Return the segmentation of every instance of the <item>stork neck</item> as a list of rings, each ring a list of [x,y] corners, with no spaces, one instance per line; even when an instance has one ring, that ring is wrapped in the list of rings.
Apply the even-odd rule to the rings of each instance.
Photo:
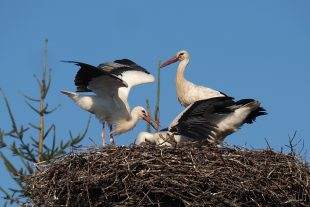
[[[136,110],[135,111],[135,107],[131,112],[131,117],[127,122],[127,124],[128,128],[132,128],[136,125],[140,118]]]
[[[114,133],[115,135],[126,132],[133,128],[137,123],[139,119],[137,112],[136,113],[134,109],[131,112],[131,117],[129,119],[123,120],[117,123],[115,123],[114,128]]]
[[[181,61],[180,62],[178,66],[176,78],[177,83],[178,81],[182,81],[186,78],[184,78],[184,74],[186,67],[189,62],[189,59],[185,59]]]

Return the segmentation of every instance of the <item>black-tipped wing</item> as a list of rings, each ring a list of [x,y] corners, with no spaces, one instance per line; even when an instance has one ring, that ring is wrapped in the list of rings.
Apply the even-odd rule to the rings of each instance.
[[[148,74],[150,74],[146,69],[132,61],[128,59],[119,59],[121,60],[116,60],[112,62],[103,63],[99,65],[98,66],[98,67],[115,75],[123,75],[121,74],[127,71],[137,71],[142,72]]]
[[[175,119],[169,127],[169,131],[194,139],[211,139],[214,141],[220,141],[228,135],[232,133],[245,123],[253,123],[257,116],[266,115],[267,113],[264,108],[260,107],[260,103],[253,99],[243,99],[235,102],[232,97],[217,97],[198,101],[190,105],[179,115]]]
[[[117,76],[106,71],[100,69],[96,67],[85,63],[74,61],[64,61],[62,62],[72,63],[80,67],[75,77],[75,78],[74,82],[77,87],[77,91],[80,92],[85,92],[92,91],[98,95],[104,96],[109,95],[117,94],[118,88],[121,87],[128,87],[127,83]]]
[[[130,88],[137,85],[153,82],[155,79],[153,75],[151,74],[144,68],[132,61],[128,59],[122,59],[120,60],[116,60],[113,62],[104,63],[99,65],[98,68],[99,68],[112,74],[116,75],[126,82]]]
[[[169,127],[169,131],[194,139],[200,139],[215,138],[218,133],[220,133],[216,125],[218,120],[224,116],[228,114],[233,112],[232,106],[235,104],[232,97],[217,97],[208,99],[197,101],[186,108],[182,113],[178,115]]]

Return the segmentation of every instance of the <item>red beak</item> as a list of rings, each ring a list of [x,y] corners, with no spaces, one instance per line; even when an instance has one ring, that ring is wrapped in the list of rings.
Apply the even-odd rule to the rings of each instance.
[[[177,56],[175,56],[171,58],[160,65],[160,68],[162,68],[176,62],[179,60]]]
[[[149,115],[147,115],[143,117],[143,121],[144,119],[147,123],[151,124],[149,125],[151,126],[156,130],[158,130],[159,126],[154,120],[153,121]]]

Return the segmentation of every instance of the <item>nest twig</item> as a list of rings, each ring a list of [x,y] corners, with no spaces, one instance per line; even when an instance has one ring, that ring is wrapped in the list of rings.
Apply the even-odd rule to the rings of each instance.
[[[96,149],[70,154],[55,160],[48,164],[40,164],[36,173],[23,179],[26,186],[25,192],[35,206],[310,206],[310,169],[299,158],[269,150],[256,150],[221,148],[202,146],[184,145],[173,149],[154,146],[130,147],[123,147]]]

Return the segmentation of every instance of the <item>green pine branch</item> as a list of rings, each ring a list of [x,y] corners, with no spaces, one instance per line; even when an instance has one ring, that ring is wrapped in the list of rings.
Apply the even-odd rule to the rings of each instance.
[[[8,119],[10,123],[10,130],[0,129],[0,160],[11,177],[15,182],[17,186],[14,188],[5,188],[0,186],[0,193],[3,198],[5,198],[7,204],[14,204],[22,205],[28,200],[24,197],[23,186],[23,176],[29,175],[34,173],[34,167],[37,162],[46,162],[64,154],[72,148],[77,148],[81,147],[79,143],[85,138],[90,124],[90,118],[89,118],[83,131],[74,136],[69,129],[69,139],[61,139],[57,134],[57,129],[56,124],[47,125],[46,120],[47,116],[57,110],[61,106],[59,105],[50,109],[47,99],[49,90],[52,83],[51,69],[48,68],[47,47],[48,40],[46,38],[44,49],[44,62],[41,77],[34,75],[39,91],[38,98],[22,94],[25,99],[25,103],[37,118],[38,123],[29,122],[27,128],[23,125],[19,125],[12,109],[12,105],[3,90],[0,87],[0,94],[8,113]],[[20,162],[13,161],[12,156],[17,157]],[[51,142],[45,143],[51,138]],[[38,134],[35,136],[29,135],[31,134]],[[15,138],[13,139],[7,139],[7,137]]]

